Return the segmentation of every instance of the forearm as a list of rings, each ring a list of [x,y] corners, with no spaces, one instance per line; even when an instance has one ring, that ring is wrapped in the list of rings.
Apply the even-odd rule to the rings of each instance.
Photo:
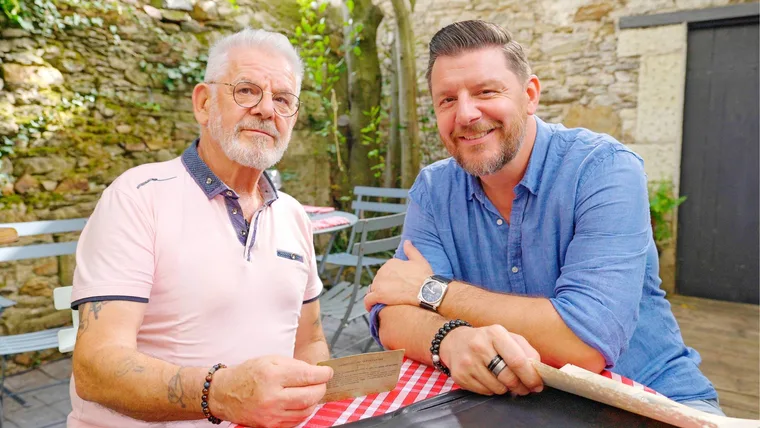
[[[460,318],[478,327],[496,324],[504,326],[507,330],[523,336],[539,353],[544,362],[558,367],[568,363],[596,372],[603,370],[605,366],[604,358],[597,350],[589,346],[577,337],[557,312],[549,299],[520,296],[496,293],[483,290],[477,287],[458,282],[452,282],[438,313],[449,319]],[[493,308],[504,308],[499,310]]]
[[[386,349],[405,349],[405,356],[432,366],[430,347],[433,339],[438,331],[448,319],[438,314],[418,307],[405,305],[384,307],[379,313],[379,333],[381,342]]]
[[[133,349],[119,346],[104,346],[96,350],[83,351],[79,347],[74,353],[73,368],[77,394],[84,400],[95,402],[105,407],[133,418],[148,421],[165,421],[203,419],[200,403],[202,387],[209,368],[181,367],[144,355]]]
[[[310,364],[315,364],[319,362],[328,360],[330,357],[329,349],[324,336],[320,338],[316,339],[310,343],[295,348],[294,358]]]
[[[316,306],[316,313],[312,310],[309,318],[314,320],[309,323],[307,322],[300,325],[297,333],[294,354],[294,358],[310,364],[315,364],[318,362],[330,359],[330,353],[323,330],[320,318],[318,306]]]

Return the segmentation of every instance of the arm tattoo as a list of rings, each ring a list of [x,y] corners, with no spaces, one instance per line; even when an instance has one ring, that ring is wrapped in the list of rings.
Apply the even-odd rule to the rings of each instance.
[[[79,322],[77,337],[84,333],[88,328],[91,321],[90,318],[90,314],[92,314],[94,320],[98,320],[99,314],[103,306],[109,303],[107,300],[102,302],[91,302],[80,305],[79,310],[80,317]]]
[[[139,364],[134,357],[130,357],[121,362],[116,373],[116,377],[121,377],[125,375],[130,372],[141,373],[145,370],[144,366]]]
[[[168,389],[168,399],[170,403],[175,404],[179,403],[182,408],[186,408],[186,404],[182,401],[185,396],[182,386],[181,371],[183,367],[180,367],[175,375],[169,380]]]
[[[321,321],[319,315],[315,320],[313,324],[313,327],[316,328],[320,328],[321,326]]]

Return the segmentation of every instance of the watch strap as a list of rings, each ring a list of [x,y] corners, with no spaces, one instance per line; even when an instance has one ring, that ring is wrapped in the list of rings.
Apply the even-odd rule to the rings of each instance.
[[[452,279],[443,276],[437,275],[433,275],[429,278],[434,279],[445,284],[450,284],[448,283],[452,282]]]

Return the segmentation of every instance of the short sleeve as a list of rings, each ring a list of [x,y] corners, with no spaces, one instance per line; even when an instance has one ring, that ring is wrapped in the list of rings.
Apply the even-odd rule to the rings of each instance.
[[[155,268],[154,247],[155,232],[152,217],[146,215],[146,209],[118,188],[108,188],[102,195],[93,213],[89,219],[78,241],[72,296],[72,309],[76,309],[80,304],[92,301],[123,300],[147,303],[152,289]]]
[[[310,220],[307,218],[307,222],[308,226],[307,230],[308,234],[306,241],[308,242],[309,269],[308,280],[303,299],[303,303],[306,304],[318,299],[322,292],[323,288],[323,284],[319,276],[318,267],[316,260],[314,244],[313,243],[313,227]]]

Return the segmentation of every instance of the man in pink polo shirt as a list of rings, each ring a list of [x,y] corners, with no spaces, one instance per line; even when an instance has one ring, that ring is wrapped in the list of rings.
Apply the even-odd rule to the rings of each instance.
[[[288,144],[297,116],[303,65],[285,35],[248,29],[219,40],[210,50],[204,83],[197,84],[192,95],[195,117],[200,126],[200,137],[178,159],[136,167],[124,173],[104,192],[79,241],[72,304],[79,311],[81,320],[74,354],[71,393],[73,409],[68,419],[68,427],[156,427],[173,420],[172,427],[196,427],[224,421],[250,425],[294,426],[310,414],[323,395],[333,370],[314,364],[330,357],[320,322],[318,297],[323,287],[317,273],[310,222],[300,204],[290,196],[277,192],[263,171],[279,161]]]

